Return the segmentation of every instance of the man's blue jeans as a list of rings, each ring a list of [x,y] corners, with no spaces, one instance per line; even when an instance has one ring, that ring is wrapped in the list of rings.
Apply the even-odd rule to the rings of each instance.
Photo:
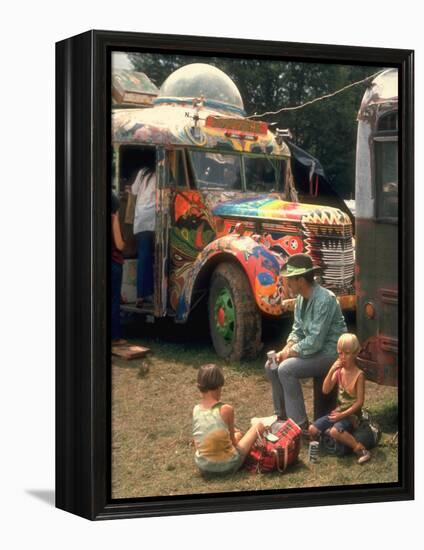
[[[138,250],[137,279],[137,298],[144,298],[153,295],[153,277],[154,255],[154,231],[144,231],[136,234]]]
[[[275,414],[283,418],[291,418],[298,424],[303,424],[307,419],[302,388],[301,386],[300,379],[312,377],[321,377],[326,375],[330,367],[338,357],[335,355],[327,355],[322,353],[318,353],[306,358],[297,357],[289,358],[280,363],[277,369],[271,370],[266,364],[265,369],[267,378],[271,381],[272,387],[272,394]]]

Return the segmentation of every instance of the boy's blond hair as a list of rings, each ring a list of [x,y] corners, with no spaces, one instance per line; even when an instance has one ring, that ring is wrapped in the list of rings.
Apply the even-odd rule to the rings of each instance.
[[[358,339],[356,335],[352,333],[343,333],[340,337],[337,343],[337,350],[338,352],[342,351],[355,355],[359,353],[360,348],[360,344]]]

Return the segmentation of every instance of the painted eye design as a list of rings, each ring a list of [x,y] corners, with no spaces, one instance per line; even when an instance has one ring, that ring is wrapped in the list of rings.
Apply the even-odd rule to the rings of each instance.
[[[298,248],[298,244],[296,240],[291,240],[290,245],[290,246],[292,250],[296,250]]]
[[[258,279],[261,284],[265,286],[271,285],[274,281],[274,279],[270,274],[265,272],[262,272],[258,274]]]

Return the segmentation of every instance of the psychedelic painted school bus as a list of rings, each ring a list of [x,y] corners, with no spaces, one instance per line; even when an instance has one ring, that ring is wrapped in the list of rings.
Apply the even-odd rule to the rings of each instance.
[[[356,277],[357,309],[356,313],[357,331],[362,347],[358,360],[369,378],[381,384],[397,386],[398,378],[398,77],[396,69],[389,69],[379,74],[364,95],[358,116],[356,175]]]
[[[299,203],[291,168],[291,153],[281,133],[273,134],[265,123],[246,118],[240,93],[231,79],[217,68],[204,64],[185,65],[171,74],[161,87],[152,107],[141,109],[117,109],[113,115],[114,185],[122,191],[143,165],[143,158],[153,149],[156,156],[156,186],[155,277],[154,303],[149,315],[153,317],[173,316],[176,322],[184,323],[193,309],[207,304],[211,337],[217,353],[220,357],[236,359],[255,356],[261,348],[261,325],[263,316],[279,317],[293,309],[293,298],[279,272],[290,255],[306,251],[322,269],[321,283],[335,292],[344,308],[354,308],[354,261],[351,220],[346,213],[333,207]],[[124,271],[124,287],[135,283],[135,275],[129,273],[132,260],[128,258]],[[128,303],[123,309],[134,311]]]

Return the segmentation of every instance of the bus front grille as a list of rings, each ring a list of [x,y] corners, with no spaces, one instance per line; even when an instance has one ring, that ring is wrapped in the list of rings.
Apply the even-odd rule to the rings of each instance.
[[[306,252],[312,257],[314,264],[322,268],[320,277],[323,285],[337,294],[354,293],[354,254],[351,225],[331,225],[304,223],[303,228],[305,236]]]

